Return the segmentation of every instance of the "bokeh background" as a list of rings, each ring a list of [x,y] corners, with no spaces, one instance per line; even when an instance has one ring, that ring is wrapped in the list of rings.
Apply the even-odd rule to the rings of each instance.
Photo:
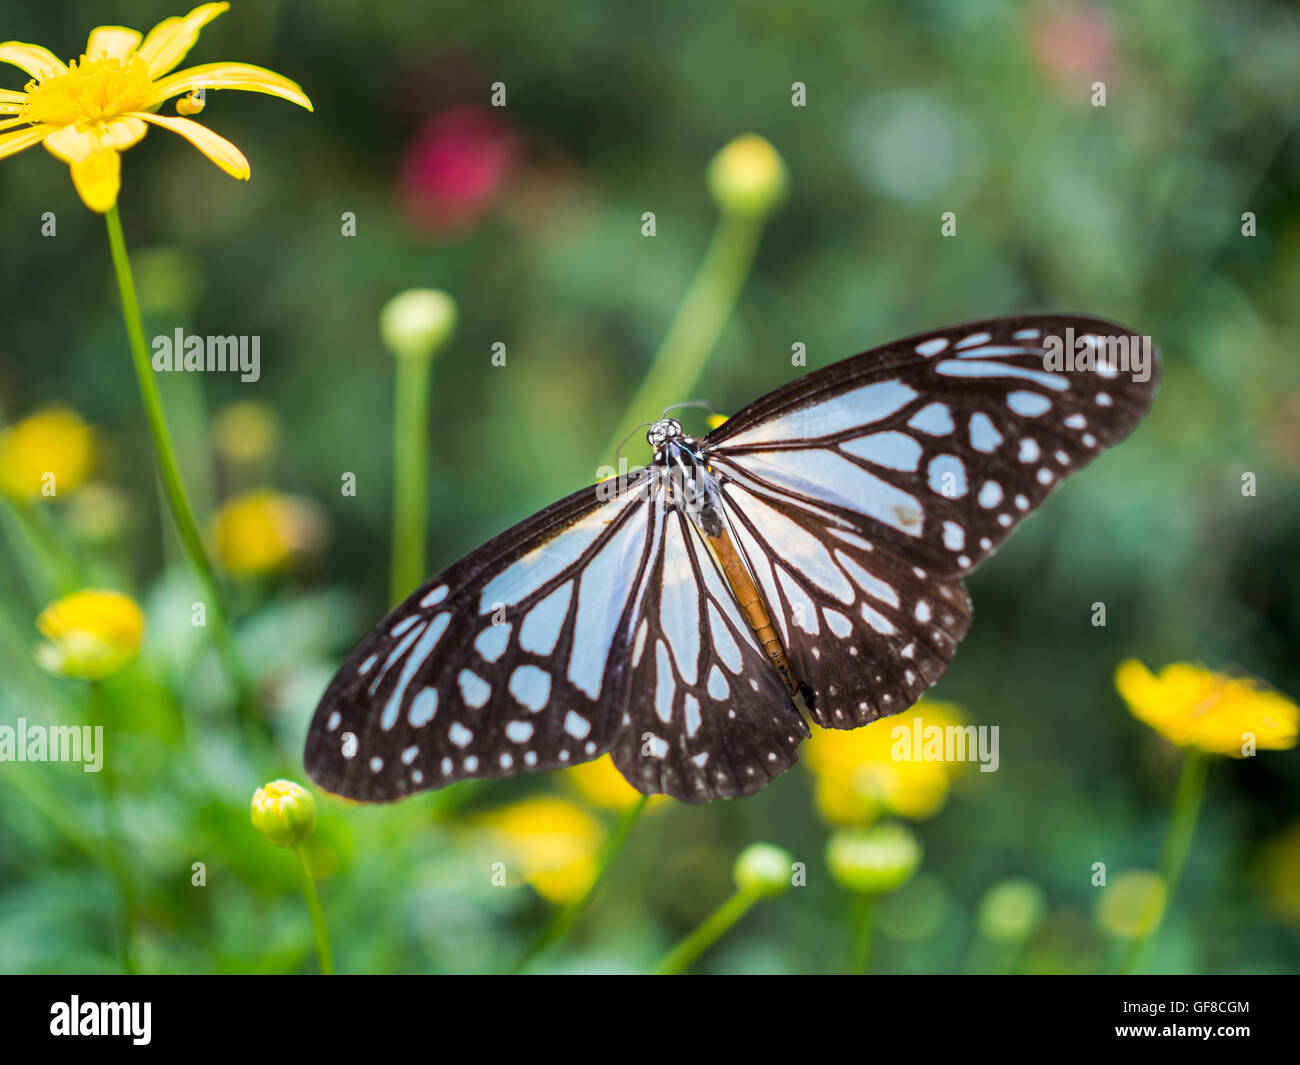
[[[238,525],[223,550],[243,653],[255,671],[266,739],[240,736],[216,655],[188,615],[196,594],[160,500],[101,223],[77,200],[65,167],[38,148],[0,163],[0,410],[7,425],[61,404],[89,426],[87,471],[35,508],[52,544],[85,567],[88,583],[131,593],[150,619],[139,659],[105,685],[120,722],[109,737],[139,918],[133,947],[139,969],[170,972],[313,971],[312,937],[290,854],[269,846],[248,823],[252,789],[277,775],[303,781],[300,749],[315,701],[342,657],[387,607],[394,363],[376,331],[379,307],[408,286],[441,287],[458,300],[459,328],[434,365],[430,420],[428,564],[436,570],[517,520],[587,482],[692,279],[719,215],[703,177],[712,154],[741,132],[766,136],[786,160],[790,197],[770,217],[749,279],[696,392],[726,413],[792,378],[790,344],[806,343],[810,369],[922,328],[1034,308],[1107,315],[1155,337],[1164,359],[1156,407],[1130,440],[1073,480],[970,581],[977,620],[936,695],[968,722],[1001,726],[1000,771],[943,773],[923,803],[891,803],[888,779],[873,796],[911,824],[925,851],[919,871],[880,902],[872,964],[876,971],[1108,971],[1124,930],[1091,881],[1095,861],[1115,876],[1154,867],[1169,815],[1177,751],[1127,712],[1112,679],[1123,658],[1241,668],[1292,694],[1300,692],[1300,157],[1300,15],[1287,3],[973,3],[696,5],[271,2],[242,2],[205,30],[189,62],[239,59],[286,73],[313,97],[315,114],[254,94],[213,94],[201,119],[245,150],[254,179],[234,183],[180,140],[155,133],[125,155],[121,207],[150,333],[260,335],[261,381],[179,374],[160,381],[200,517],[260,489],[293,498]],[[629,796],[599,770],[456,788],[386,807],[352,807],[324,795],[309,852],[341,970],[353,973],[506,969],[582,877]],[[733,859],[752,841],[775,842],[807,865],[807,885],[760,905],[698,964],[714,972],[834,972],[845,966],[851,900],[827,875],[825,851],[833,819],[806,760],[753,798],[699,808],[664,801],[645,812],[595,906],[540,969],[641,971],[730,894]],[[1148,961],[1159,972],[1271,972],[1300,970],[1300,757],[1293,751],[1215,761],[1187,872]],[[118,971],[117,896],[104,859],[102,782],[74,765],[0,765],[0,971]],[[10,510],[0,516],[0,723],[90,721],[85,685],[46,675],[32,660],[36,614],[58,591]],[[7,5],[0,35],[77,56],[92,25],[114,22],[146,29],[185,5],[117,0]],[[506,108],[487,107],[494,81],[507,85]],[[957,236],[940,236],[941,212],[957,212]],[[508,887],[491,885],[492,862],[508,863]],[[641,236],[642,212],[656,212],[657,236]],[[807,106],[790,105],[794,81],[807,84]],[[41,236],[43,213],[55,212],[58,236]],[[342,473],[356,473],[356,497],[340,494]]]

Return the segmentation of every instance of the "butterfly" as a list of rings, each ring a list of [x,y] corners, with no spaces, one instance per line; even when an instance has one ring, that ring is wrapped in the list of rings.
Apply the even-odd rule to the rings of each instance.
[[[912,336],[816,370],[759,399],[698,440],[664,416],[646,434],[654,455],[650,465],[582,489],[504,532],[420,587],[360,642],[324,692],[306,738],[305,769],[322,788],[357,801],[384,801],[463,780],[561,768],[609,754],[634,788],[694,802],[751,794],[791,766],[810,726],[852,729],[908,708],[943,675],[972,620],[964,581],[1067,476],[1128,434],[1147,411],[1157,387],[1156,357],[1149,340],[1104,319],[1056,315],[993,318]]]

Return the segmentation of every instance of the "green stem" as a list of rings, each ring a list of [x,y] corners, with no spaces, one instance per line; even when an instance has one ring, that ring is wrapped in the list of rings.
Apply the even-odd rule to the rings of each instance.
[[[121,299],[123,318],[131,350],[135,371],[166,499],[186,554],[207,600],[216,645],[224,666],[237,694],[238,708],[244,724],[254,730],[257,717],[250,680],[239,657],[229,625],[226,603],[207,552],[179,470],[176,454],[150,361],[143,325],[118,209],[115,204],[105,215],[114,269]]]
[[[864,974],[868,972],[873,934],[876,903],[876,896],[864,893],[858,893],[853,900],[852,929],[852,951],[851,974]]]
[[[390,592],[391,603],[395,606],[422,582],[425,576],[426,504],[428,421],[428,405],[432,358],[419,355],[397,356],[395,411],[393,431],[394,461],[394,500]]]
[[[103,761],[101,769],[104,791],[105,831],[108,865],[115,884],[121,909],[120,952],[124,973],[131,974],[135,972],[132,950],[136,926],[136,900],[131,878],[123,859],[124,846],[120,811],[119,785],[114,760],[106,751],[101,751]],[[95,724],[103,727],[106,742],[117,743],[116,721],[101,682],[92,680],[90,687],[92,718]]]
[[[299,861],[303,891],[312,922],[317,954],[321,973],[325,975],[334,975],[334,970],[328,932],[316,885],[303,846],[299,844],[293,848]]]
[[[605,879],[616,857],[621,851],[633,828],[648,804],[649,796],[644,795],[624,812],[613,833],[607,841],[600,855],[596,874],[586,892],[579,898],[556,910],[554,914],[516,964],[512,971],[521,972],[540,954],[563,939],[571,930],[587,908]]]
[[[1184,748],[1182,764],[1176,786],[1171,818],[1160,856],[1158,872],[1165,888],[1164,902],[1160,914],[1145,931],[1130,941],[1122,959],[1120,971],[1127,974],[1137,971],[1174,898],[1184,870],[1204,796],[1209,759],[1207,754],[1195,748]]]
[[[60,595],[68,594],[84,584],[81,569],[50,520],[36,503],[10,498],[8,502],[10,511],[28,549],[39,561],[40,568],[49,584]]]
[[[761,896],[751,892],[737,891],[657,963],[650,972],[655,975],[679,975],[741,919]]]
[[[748,276],[767,215],[740,214],[723,211],[702,263],[647,374],[611,438],[605,454],[606,461],[614,463],[618,446],[646,418],[657,418],[666,406],[690,399]]]

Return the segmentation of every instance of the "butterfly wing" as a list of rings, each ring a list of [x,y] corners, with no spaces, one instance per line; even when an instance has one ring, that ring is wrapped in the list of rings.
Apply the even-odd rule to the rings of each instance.
[[[905,709],[942,675],[970,624],[970,605],[961,579],[992,553],[1024,516],[1034,510],[1064,477],[1125,436],[1148,409],[1156,386],[1154,354],[1147,363],[1149,375],[1046,368],[1053,337],[1111,351],[1110,337],[1140,353],[1141,338],[1113,323],[1089,317],[1041,316],[992,319],[919,335],[818,370],[743,409],[700,443],[721,479],[728,520],[773,613],[795,674],[812,689],[811,716],[822,726],[850,728]]]
[[[848,517],[868,541],[938,577],[969,574],[1069,474],[1127,435],[1149,408],[1157,383],[1155,356],[1147,342],[1147,375],[1045,368],[1058,339],[1102,351],[1143,351],[1143,339],[1122,326],[1100,319],[1069,316],[1029,316],[983,320],[915,336],[817,370],[748,406],[702,440],[701,445],[711,462],[716,458],[780,495]]]
[[[740,611],[702,536],[680,510],[668,507],[662,516],[663,544],[654,561],[640,619],[633,638],[630,695],[625,712],[624,729],[611,753],[620,772],[643,793],[664,793],[692,802],[750,794],[795,762],[797,746],[809,732]]]
[[[556,768],[592,759],[610,748],[621,728],[630,657],[630,637],[663,512],[652,503],[644,471],[623,483],[607,482],[579,491],[495,538],[419,588],[359,644],[324,693],[309,730],[304,759],[308,775],[327,791],[360,801],[383,801],[464,779]]]

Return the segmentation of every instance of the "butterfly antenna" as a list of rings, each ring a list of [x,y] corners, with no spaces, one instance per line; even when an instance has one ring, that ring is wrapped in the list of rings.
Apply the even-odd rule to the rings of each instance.
[[[670,411],[686,407],[699,407],[705,409],[712,414],[716,414],[717,412],[708,401],[698,399],[684,402],[671,405],[665,408],[661,416],[665,418]]]
[[[653,424],[647,421],[639,424],[625,436],[616,449],[615,458],[615,464],[622,456],[622,450],[629,440],[639,431]]]

